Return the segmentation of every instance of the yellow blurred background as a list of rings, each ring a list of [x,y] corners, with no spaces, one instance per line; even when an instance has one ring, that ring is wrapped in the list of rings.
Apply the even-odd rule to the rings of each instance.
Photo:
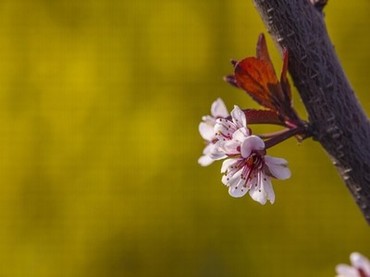
[[[253,55],[258,34],[265,29],[251,0],[208,1],[182,0],[94,1],[2,0],[0,7],[0,276],[217,276],[335,276],[334,265],[348,261],[349,252],[359,251],[370,257],[369,228],[336,171],[319,145],[309,139],[300,145],[293,139],[275,147],[270,154],[288,159],[293,175],[291,179],[283,182],[275,181],[276,204],[263,206],[246,197],[237,200],[230,197],[221,182],[220,163],[202,169],[197,163],[204,144],[197,131],[201,116],[209,113],[210,105],[217,97],[222,97],[230,110],[235,103],[244,108],[255,105],[248,96],[224,83],[221,77],[232,72],[229,60]],[[330,34],[342,63],[365,110],[370,111],[368,68],[370,60],[368,18],[370,4],[369,0],[359,0],[350,4],[345,1],[329,1],[326,17]],[[278,72],[282,66],[277,50],[269,37],[269,47]],[[295,91],[294,100],[301,115],[307,116]]]

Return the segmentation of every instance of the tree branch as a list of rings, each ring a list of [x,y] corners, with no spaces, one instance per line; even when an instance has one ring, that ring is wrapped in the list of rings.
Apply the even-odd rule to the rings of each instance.
[[[335,53],[334,48],[328,36],[322,14],[307,0],[253,0],[274,40],[283,48],[287,48],[289,55],[289,71],[298,90],[309,115],[309,120],[312,125],[314,139],[320,142],[323,147],[328,153],[365,217],[370,225],[370,123],[358,102]]]

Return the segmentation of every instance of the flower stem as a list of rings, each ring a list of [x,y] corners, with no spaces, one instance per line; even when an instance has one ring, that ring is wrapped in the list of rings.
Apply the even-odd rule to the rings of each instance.
[[[267,149],[291,137],[298,135],[300,135],[302,140],[310,136],[310,135],[305,127],[301,126],[298,127],[290,129],[285,129],[285,130],[270,134],[262,135],[261,138],[270,138],[269,140],[265,141],[265,149]]]
[[[275,132],[260,134],[257,134],[260,138],[265,139],[270,139],[281,135],[286,133],[286,132],[291,129],[282,129],[284,130],[280,130]]]

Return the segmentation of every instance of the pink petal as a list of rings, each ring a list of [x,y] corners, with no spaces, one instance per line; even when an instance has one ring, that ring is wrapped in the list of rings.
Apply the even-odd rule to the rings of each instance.
[[[206,147],[205,151],[207,150],[207,152],[203,152],[205,154],[209,156],[214,160],[219,160],[227,157],[221,143],[219,142],[218,142],[214,144],[210,143],[208,146],[210,147]]]
[[[265,163],[268,168],[269,171],[273,176],[274,177],[278,179],[283,180],[287,179],[291,177],[291,173],[288,167],[287,166],[287,161],[283,159],[279,158],[275,158],[267,155],[265,157]]]
[[[225,139],[224,135],[225,136],[229,138],[231,138],[236,129],[233,122],[230,121],[222,118],[218,118],[216,121],[213,132],[216,134],[216,138],[218,134],[220,138],[221,139]],[[220,135],[221,134],[223,135]]]
[[[221,151],[217,151],[217,145],[210,143],[208,144],[207,144],[203,151],[203,156],[202,156],[198,159],[198,163],[202,166],[206,166],[210,165],[213,161],[221,159],[226,157],[226,155],[222,152]]]
[[[202,156],[198,159],[198,163],[202,166],[204,166],[204,167],[209,165],[213,163],[214,160],[208,156],[204,155]]]
[[[264,205],[267,201],[268,200],[273,204],[275,200],[275,196],[271,183],[270,179],[261,172],[259,172],[258,175],[258,182],[257,186],[253,185],[252,186],[249,192],[252,199]]]
[[[229,193],[232,197],[239,198],[244,196],[248,191],[249,190],[245,187],[243,187],[243,180],[240,181],[237,186],[230,187],[229,189]]]
[[[235,173],[235,174],[231,176],[228,174],[229,175],[224,175],[222,179],[223,184],[230,187],[235,186],[239,183],[241,179],[241,175],[242,171],[240,170]]]
[[[246,129],[247,125],[246,118],[244,113],[239,107],[235,105],[234,108],[231,113],[232,119],[234,123],[239,127],[237,128],[245,127]]]
[[[358,271],[354,268],[350,266],[344,264],[340,264],[336,266],[336,273],[338,274],[340,274],[336,276],[338,277],[358,277]]]
[[[258,177],[255,171],[251,173],[250,178],[247,183],[247,186],[250,190],[252,187],[256,187],[255,188],[259,185],[258,182]]]
[[[252,199],[258,202],[263,205],[266,204],[267,200],[266,196],[264,192],[261,191],[263,190],[255,187],[252,187],[249,191],[249,193]]]
[[[223,159],[227,157],[223,152],[219,151],[218,152],[212,151],[210,155],[208,156],[212,159],[215,160],[219,160]]]
[[[220,98],[219,98],[213,102],[211,108],[211,112],[212,116],[216,117],[222,117],[224,118],[229,116],[229,114],[225,105],[222,99]]]
[[[237,149],[240,147],[240,142],[236,141],[226,141],[223,146],[226,153],[229,155],[239,154],[240,152],[241,151]]]
[[[355,252],[350,255],[350,259],[353,266],[359,269],[362,269],[366,274],[370,276],[370,261],[365,257],[359,253],[357,252]]]
[[[260,137],[252,135],[251,135],[244,140],[241,146],[241,154],[243,158],[245,158],[249,157],[253,150],[263,150],[265,147],[265,145],[263,141]]]
[[[206,140],[211,142],[214,137],[214,132],[213,128],[214,126],[207,124],[203,122],[202,121],[199,125],[199,131],[200,135]]]
[[[229,186],[229,182],[228,184],[229,180],[229,177],[227,175],[223,175],[221,180],[222,182],[225,186]]]
[[[213,118],[215,117],[208,115],[204,115],[206,116],[202,116],[202,121],[207,124],[213,126],[216,124],[216,118]]]
[[[239,160],[235,159],[226,159],[223,163],[221,169],[221,173],[225,173],[229,168],[230,167]]]
[[[266,176],[266,179],[263,184],[263,187],[266,193],[267,197],[267,198],[270,202],[272,205],[275,201],[275,195],[271,182],[270,178]]]
[[[240,142],[244,141],[249,135],[249,133],[248,129],[247,129],[243,127],[235,131],[232,137],[233,140],[236,140]]]
[[[231,176],[233,177],[230,177],[229,182],[229,186],[233,186],[237,185],[240,181],[241,180],[241,176],[242,170],[237,170],[239,171],[235,172],[236,173]]]
[[[214,143],[209,143],[205,148],[204,147],[203,154],[210,157],[211,159],[216,160],[222,159],[226,157],[226,156],[223,150],[219,147],[219,143],[213,144]]]

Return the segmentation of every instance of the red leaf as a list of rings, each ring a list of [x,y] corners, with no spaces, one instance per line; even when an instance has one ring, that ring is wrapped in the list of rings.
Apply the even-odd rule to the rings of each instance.
[[[256,57],[248,57],[236,63],[234,71],[234,79],[229,76],[229,82],[244,90],[257,102],[261,105],[273,111],[274,111],[287,120],[291,120],[296,121],[298,118],[294,110],[291,105],[291,96],[290,85],[287,77],[288,65],[288,54],[287,50],[284,50],[283,55],[283,66],[280,78],[280,83],[276,74],[268,52],[266,41],[264,35],[261,34],[258,40],[256,52]],[[235,82],[230,82],[231,80]]]
[[[250,57],[241,61],[236,65],[235,70],[235,78],[239,87],[243,89],[256,101],[261,105],[278,112],[279,111],[277,105],[279,105],[278,100],[283,94],[278,80],[272,66],[269,62],[252,57]]]
[[[259,36],[256,49],[256,55],[257,59],[266,61],[267,62],[272,66],[272,63],[269,55],[267,46],[264,34],[262,32]]]

